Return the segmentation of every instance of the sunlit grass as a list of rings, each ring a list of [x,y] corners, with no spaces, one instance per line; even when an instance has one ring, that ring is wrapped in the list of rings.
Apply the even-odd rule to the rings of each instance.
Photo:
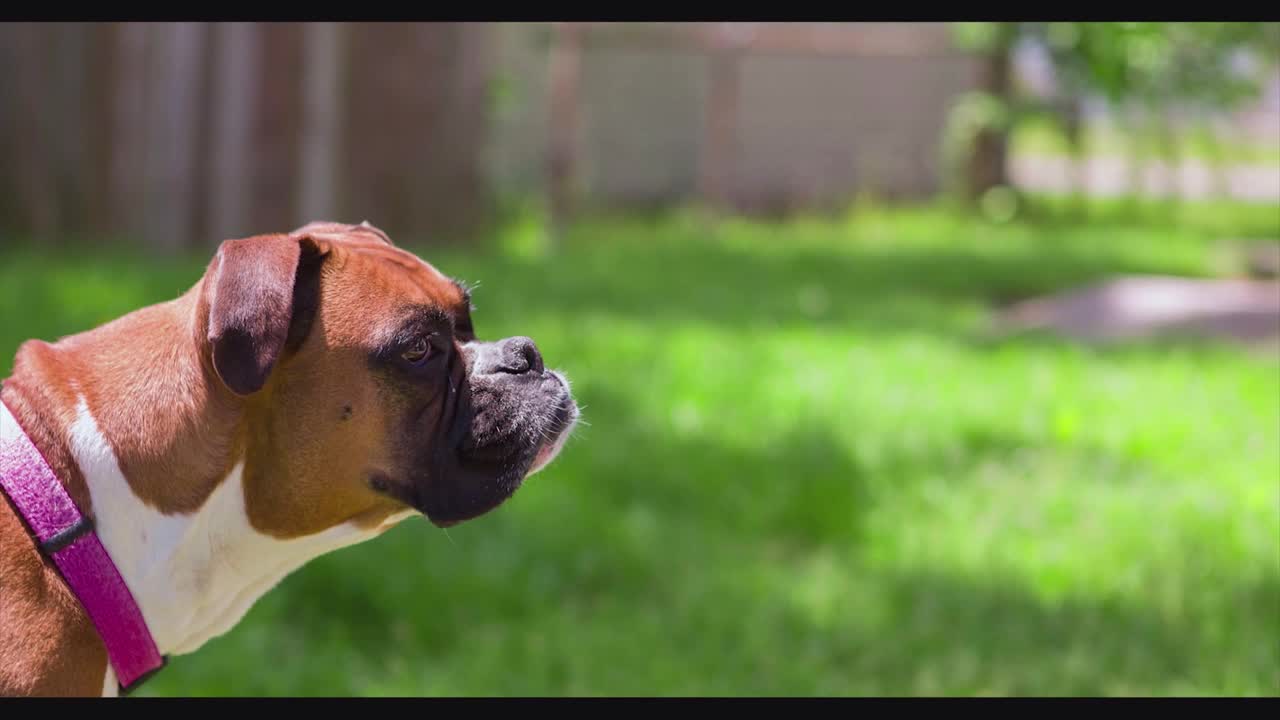
[[[1096,125],[1087,127],[1082,134],[1082,151],[1087,155],[1117,157],[1130,157],[1136,154],[1151,159],[1162,158],[1166,152],[1172,151],[1175,157],[1214,164],[1228,164],[1280,166],[1280,137],[1270,142],[1260,139],[1243,140],[1232,137],[1216,137],[1206,131],[1194,130],[1174,132],[1171,148],[1162,145],[1158,137],[1151,133],[1127,133],[1113,126]],[[1016,154],[1061,156],[1070,154],[1069,146],[1061,131],[1048,122],[1027,122],[1015,130],[1011,137],[1011,150]]]

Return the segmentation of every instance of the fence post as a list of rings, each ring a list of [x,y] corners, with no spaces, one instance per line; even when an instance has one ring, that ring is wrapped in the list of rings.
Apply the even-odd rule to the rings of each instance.
[[[218,242],[250,234],[252,230],[249,225],[251,162],[254,124],[257,113],[258,78],[261,71],[260,35],[255,24],[249,21],[221,24],[215,28],[216,53],[214,58],[216,94],[212,109],[213,123],[211,162],[212,175],[210,213],[208,228],[211,236],[203,241]]]
[[[143,234],[143,218],[145,214],[143,171],[146,163],[147,109],[147,56],[151,35],[149,25],[139,22],[122,22],[118,28],[115,45],[117,55],[115,93],[112,102],[113,123],[110,156],[111,228],[115,232],[135,238]]]
[[[152,136],[148,141],[144,229],[148,244],[155,248],[176,251],[189,245],[191,238],[199,120],[198,111],[204,62],[205,26],[197,22],[176,22],[151,27],[158,40],[152,62],[154,81],[150,89],[148,122]]]
[[[340,143],[344,131],[345,41],[346,28],[341,22],[307,23],[304,29],[304,107],[302,118],[299,177],[300,186],[298,210],[300,223],[326,219],[339,220],[338,164],[342,150]]]
[[[13,39],[16,46],[14,70],[16,84],[15,107],[22,109],[12,114],[18,139],[16,146],[16,185],[30,232],[43,240],[55,239],[61,231],[61,210],[55,176],[49,158],[55,154],[54,128],[41,120],[57,113],[53,106],[51,72],[52,46],[60,27],[38,23],[20,24]]]
[[[572,204],[574,187],[580,79],[581,69],[581,27],[575,22],[557,22],[552,25],[553,34],[550,51],[549,67],[550,79],[550,109],[548,166],[549,214],[549,235],[553,245],[558,245],[565,226],[573,209]]]
[[[740,76],[740,53],[728,23],[719,23],[711,34],[708,50],[709,73],[704,130],[700,158],[700,194],[707,205],[715,212],[731,208],[734,200],[733,177],[737,148],[737,113],[739,102]]]

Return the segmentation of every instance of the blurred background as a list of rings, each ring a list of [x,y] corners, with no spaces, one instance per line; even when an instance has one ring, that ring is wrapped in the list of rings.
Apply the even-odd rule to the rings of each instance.
[[[572,380],[586,419],[559,459],[496,512],[443,533],[421,521],[311,563],[259,602],[240,626],[157,675],[142,695],[1280,695],[1280,23],[5,23],[0,36],[0,378],[21,341],[76,333],[192,286],[221,240],[290,229],[317,218],[373,223],[447,273],[474,283],[480,336],[529,335]]]

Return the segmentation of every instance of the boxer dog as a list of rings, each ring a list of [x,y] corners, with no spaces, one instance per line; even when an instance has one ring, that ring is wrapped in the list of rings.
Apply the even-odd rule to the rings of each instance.
[[[565,376],[546,367],[533,341],[523,336],[485,343],[475,338],[469,291],[371,226],[313,222],[293,232],[224,241],[199,281],[179,298],[135,311],[95,329],[51,343],[33,340],[22,345],[0,394],[0,452],[9,452],[10,484],[19,488],[0,502],[0,695],[115,695],[126,683],[116,675],[130,652],[163,658],[192,652],[234,626],[257,600],[291,572],[321,554],[370,539],[414,515],[443,528],[492,511],[557,456],[579,418]],[[50,480],[36,504],[61,494],[77,523],[54,538],[37,537],[38,510],[20,511],[18,496],[40,483],[12,477],[27,472]],[[76,552],[99,558],[91,573],[67,559]],[[154,673],[156,663],[132,664]]]

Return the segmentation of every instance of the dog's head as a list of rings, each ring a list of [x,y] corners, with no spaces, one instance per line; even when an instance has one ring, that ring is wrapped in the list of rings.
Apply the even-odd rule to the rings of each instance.
[[[526,478],[557,456],[579,415],[564,375],[547,368],[535,343],[525,336],[481,343],[472,325],[470,291],[416,256],[395,246],[385,233],[367,224],[311,223],[291,233],[225,241],[210,264],[201,290],[206,366],[230,402],[244,403],[246,506],[255,528],[284,538],[310,534],[347,521],[375,528],[418,511],[441,528],[484,514],[509,498]]]

